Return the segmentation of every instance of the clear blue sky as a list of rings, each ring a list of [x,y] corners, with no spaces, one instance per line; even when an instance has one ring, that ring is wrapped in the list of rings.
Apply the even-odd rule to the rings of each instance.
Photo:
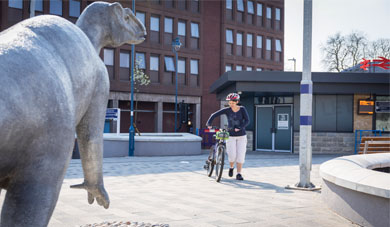
[[[354,31],[359,31],[364,32],[371,41],[381,38],[390,38],[390,0],[313,0],[312,49],[312,71],[327,71],[321,62],[322,56],[320,49],[320,43],[324,44],[329,36],[339,32],[343,34],[348,34]],[[285,0],[285,35],[284,46],[285,50],[284,55],[285,62],[284,71],[293,71],[293,62],[286,59],[297,58],[296,63],[297,71],[302,71],[303,19],[303,0]]]

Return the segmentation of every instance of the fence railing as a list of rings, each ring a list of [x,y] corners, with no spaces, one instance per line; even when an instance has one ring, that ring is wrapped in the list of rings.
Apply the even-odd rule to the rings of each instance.
[[[363,134],[366,134],[368,136],[382,136],[382,132],[384,132],[384,130],[355,130],[355,152],[353,153],[357,154],[358,152],[358,148],[360,145]]]

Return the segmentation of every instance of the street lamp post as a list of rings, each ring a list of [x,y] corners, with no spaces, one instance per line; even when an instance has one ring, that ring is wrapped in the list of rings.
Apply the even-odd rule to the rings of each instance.
[[[134,67],[135,61],[134,56],[135,50],[135,46],[133,43],[131,46],[131,92],[131,98],[130,96],[131,104],[130,119],[129,138],[129,156],[134,156],[134,146],[135,140],[134,142],[135,130],[133,122],[135,120],[133,119],[134,115],[134,101],[133,103],[134,95]],[[135,0],[133,0],[132,3],[132,10],[135,15]]]
[[[293,57],[292,59],[288,59],[288,61],[293,61],[294,63],[294,73],[296,70],[296,59]]]
[[[178,87],[178,56],[177,51],[180,49],[181,45],[179,37],[176,37],[172,42],[172,49],[175,54],[175,81],[176,85],[175,98],[175,118],[174,131],[177,132],[177,105]]]

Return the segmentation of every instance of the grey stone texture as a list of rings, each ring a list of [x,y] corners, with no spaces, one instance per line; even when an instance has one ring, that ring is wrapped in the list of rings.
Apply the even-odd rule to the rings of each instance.
[[[345,154],[353,154],[354,150],[355,140],[354,133],[335,133],[323,132],[325,133],[317,132],[312,132],[312,150],[313,154],[330,154],[334,153]],[[294,131],[294,153],[299,153],[299,133]]]
[[[118,46],[124,43],[139,43],[144,40],[145,28],[128,9],[123,9],[119,3],[110,4],[99,2],[90,5],[86,8],[75,25],[63,18],[49,15],[34,17],[21,22],[0,33],[0,115],[0,188],[7,190],[2,210],[0,226],[47,226],[57,201],[67,167],[73,151],[75,134],[77,134],[84,173],[84,183],[76,187],[88,190],[88,202],[91,203],[95,200],[107,209],[109,205],[109,199],[103,183],[102,166],[103,127],[109,92],[109,80],[106,68],[98,55],[103,45]]]

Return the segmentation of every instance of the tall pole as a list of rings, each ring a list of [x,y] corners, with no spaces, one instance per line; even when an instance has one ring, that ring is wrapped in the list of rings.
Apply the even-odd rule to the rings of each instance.
[[[304,0],[304,18],[303,41],[303,65],[302,78],[300,88],[300,124],[299,155],[300,177],[300,182],[295,186],[303,188],[312,188],[316,187],[310,182],[310,174],[312,162],[312,149],[311,145],[312,127],[312,104],[313,84],[311,78],[311,73],[312,29],[312,0]]]
[[[176,50],[174,48],[175,56],[175,66],[176,64],[175,71],[175,83],[176,87],[175,94],[175,123],[174,128],[175,126],[175,132],[177,132],[177,108],[178,102],[177,104],[178,88],[178,54]]]
[[[35,15],[35,1],[37,0],[31,0],[30,3],[30,18],[34,17]]]
[[[135,131],[133,123],[134,121],[133,116],[134,118],[134,100],[133,102],[134,96],[134,67],[135,61],[134,56],[135,50],[135,46],[133,43],[131,46],[131,98],[130,96],[131,104],[130,120],[129,137],[129,156],[134,156],[134,137]],[[135,0],[132,0],[132,10],[135,16]]]

